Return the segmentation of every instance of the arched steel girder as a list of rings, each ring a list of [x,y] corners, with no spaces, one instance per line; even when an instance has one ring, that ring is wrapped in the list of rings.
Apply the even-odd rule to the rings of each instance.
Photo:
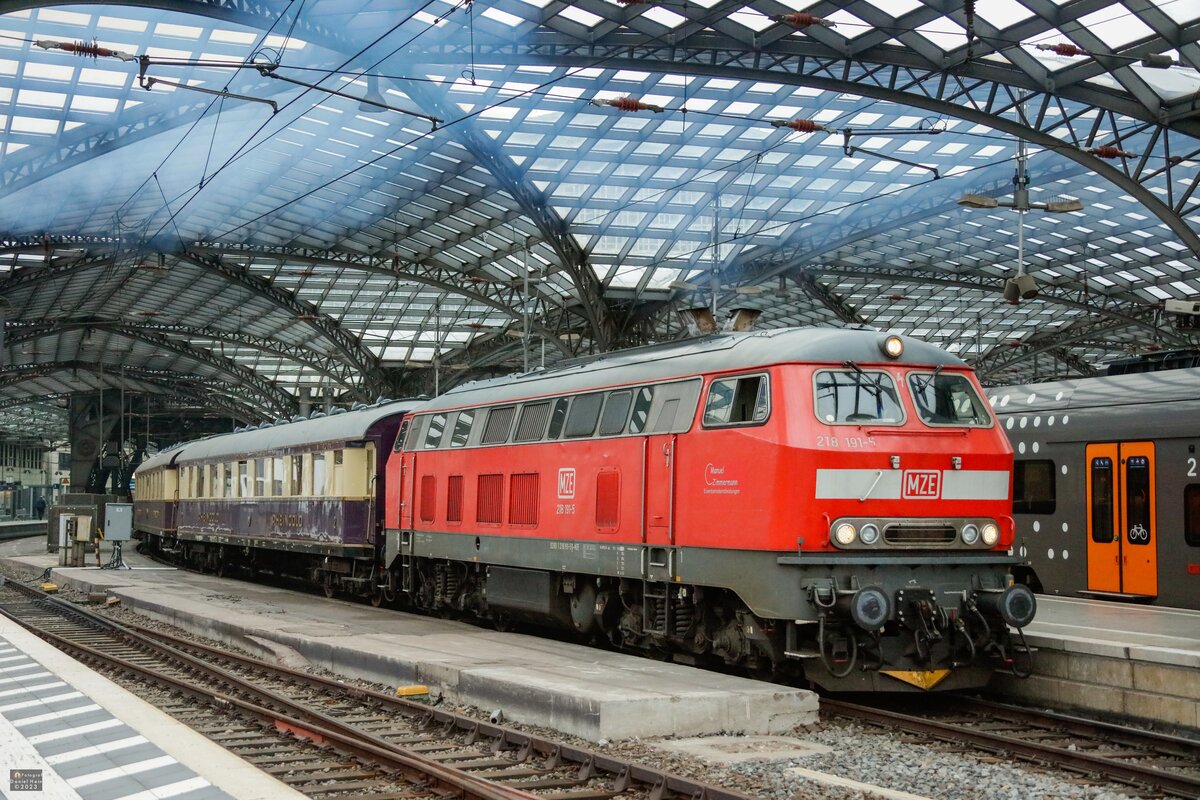
[[[190,248],[190,252],[203,256],[219,258],[223,256],[277,260],[281,259],[298,264],[329,266],[383,275],[401,281],[413,282],[448,293],[460,295],[500,312],[517,322],[523,320],[520,311],[493,298],[455,283],[446,270],[416,271],[393,266],[393,259],[376,256],[329,251],[307,248],[268,248],[253,246],[225,246],[204,245]],[[556,335],[538,322],[530,320],[531,333],[554,341],[563,352],[569,354],[569,349],[558,340]]]
[[[154,396],[212,408],[245,424],[264,420],[260,413],[252,412],[248,408],[233,404],[230,399],[219,397],[214,398],[212,392],[188,389],[179,385],[173,386],[154,384],[155,391]],[[16,408],[70,398],[75,392],[56,392],[47,394],[28,396],[20,396],[0,399],[0,412]],[[60,409],[64,415],[63,425],[66,426],[67,409]],[[166,414],[171,412],[167,409],[158,413]],[[142,378],[143,382],[155,384]]]
[[[174,353],[225,375],[240,385],[250,390],[259,405],[278,416],[289,416],[297,412],[297,402],[294,396],[263,378],[252,370],[232,360],[161,334],[140,329],[135,326],[96,324],[73,324],[69,322],[61,327],[54,323],[25,327],[9,337],[9,345],[55,335],[73,329],[88,329],[103,330],[127,339],[148,344],[158,349]]]
[[[1083,377],[1099,374],[1095,368],[1083,362],[1072,363],[1060,352],[1070,345],[1093,338],[1102,338],[1132,326],[1128,322],[1100,317],[1086,317],[1074,321],[1065,327],[1049,332],[1038,332],[1018,342],[996,344],[973,363],[981,381],[989,381],[1009,369],[1045,353],[1074,367]]]
[[[449,130],[485,169],[495,177],[532,221],[545,241],[550,244],[577,290],[582,314],[591,330],[591,337],[600,350],[607,350],[613,331],[611,321],[607,319],[602,287],[585,251],[571,233],[567,223],[549,204],[547,197],[531,183],[513,161],[507,157],[493,140],[482,133],[472,118],[454,123]],[[441,97],[424,85],[415,82],[404,86],[404,91],[433,109],[435,114],[448,115],[448,107]]]
[[[221,263],[219,258],[172,254],[197,266],[216,272],[228,280],[270,300],[293,316],[302,318],[326,340],[331,342],[347,359],[346,367],[361,375],[364,386],[352,387],[358,400],[368,401],[376,396],[389,394],[385,376],[375,357],[360,348],[356,338],[349,334],[333,319],[321,314],[314,305],[299,300],[288,292],[263,279],[252,276],[237,268]],[[90,269],[110,266],[117,254],[103,254],[62,261],[14,271],[0,282],[0,296],[5,296],[16,290]]]
[[[202,250],[190,248],[182,252],[171,254],[176,258],[216,273],[266,299],[295,317],[303,320],[336,348],[354,369],[361,375],[366,392],[361,387],[353,390],[364,401],[389,393],[385,375],[378,359],[360,346],[358,339],[343,328],[337,320],[320,312],[316,305],[299,299],[292,293],[277,286],[267,279],[250,274],[247,270],[223,262],[220,253],[207,253]]]
[[[353,393],[360,389],[349,371],[336,358],[319,358],[312,351],[240,332],[233,332],[210,328],[168,324],[115,322],[101,319],[94,320],[70,318],[66,319],[8,323],[7,342],[9,346],[44,336],[76,330],[90,330],[105,331],[145,341],[142,334],[158,337],[180,337],[189,341],[193,338],[210,339],[251,349],[301,364],[328,377]],[[197,347],[199,352],[211,352]],[[353,399],[363,399],[356,394]]]
[[[1160,309],[1154,305],[1142,303],[1131,308],[1109,296],[1088,291],[1086,286],[1064,283],[1060,285],[1043,285],[1036,300],[1076,309],[1090,315],[1098,315],[1116,323],[1122,323],[1148,332],[1154,338],[1172,346],[1193,347],[1200,343],[1200,336],[1189,336],[1176,331],[1164,330],[1158,323]],[[933,284],[956,288],[965,288],[989,294],[1002,293],[1002,282],[994,276],[978,272],[961,273],[924,267],[865,266],[834,261],[812,266],[806,270],[816,276],[825,275],[840,277],[885,280],[901,284]]]
[[[243,398],[228,392],[230,385],[219,381],[208,382],[200,381],[194,375],[164,370],[152,370],[125,367],[124,378],[136,381],[140,392],[143,385],[159,389],[158,394],[182,396],[200,405],[206,405],[246,421],[270,421],[272,416],[265,413],[255,399]],[[86,372],[104,379],[120,379],[121,373],[118,369],[93,362],[77,360],[54,361],[32,364],[10,365],[0,370],[0,391],[17,387],[30,381],[51,377],[60,372]],[[36,401],[40,396],[32,395],[27,400]]]
[[[823,58],[779,52],[682,47],[633,43],[619,46],[560,41],[540,46],[534,42],[493,48],[483,44],[475,59],[503,65],[532,64],[581,69],[602,63],[605,69],[628,69],[803,86],[902,104],[993,128],[1068,157],[1131,195],[1169,228],[1194,255],[1200,258],[1200,235],[1183,219],[1200,208],[1192,198],[1200,184],[1200,168],[1183,174],[1188,186],[1181,192],[1175,184],[1180,163],[1200,156],[1200,146],[1193,140],[1182,153],[1171,153],[1169,130],[1150,121],[1134,132],[1120,126],[1115,114],[1096,114],[1094,119],[1081,119],[1089,109],[1068,110],[1054,94],[1033,87],[1019,96],[1014,89],[1023,85],[1002,86],[985,79],[909,66],[885,65],[865,59]],[[1139,158],[1121,159],[1119,168],[1085,151],[1099,144],[1120,144],[1143,132],[1151,138]],[[461,63],[453,60],[467,56],[459,46],[446,45],[439,53],[410,51],[412,57],[440,63]],[[1165,203],[1146,184],[1158,180],[1169,199]],[[1133,109],[1120,112],[1137,117]],[[1051,134],[1062,130],[1063,140]],[[1023,103],[1033,110],[1027,115]]]

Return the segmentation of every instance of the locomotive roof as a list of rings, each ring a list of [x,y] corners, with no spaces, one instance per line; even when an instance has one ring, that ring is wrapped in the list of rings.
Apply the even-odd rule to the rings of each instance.
[[[362,439],[374,424],[387,417],[407,412],[418,403],[410,400],[393,402],[378,406],[258,429],[215,436],[182,445],[178,458],[178,464],[201,459],[211,459],[318,443]],[[142,467],[151,465],[149,460]]]
[[[1073,409],[1106,407],[1197,399],[1200,395],[1200,368],[1181,369],[1073,379],[1015,386],[996,387],[988,390],[989,397],[994,398],[994,407],[998,414],[1027,413],[1032,410]]]
[[[423,411],[508,401],[527,397],[574,392],[614,385],[624,385],[794,362],[839,364],[848,360],[863,364],[887,362],[914,365],[966,367],[966,363],[940,348],[917,339],[905,337],[903,357],[890,361],[884,357],[878,345],[889,334],[874,330],[810,327],[777,329],[738,333],[723,333],[613,352],[592,358],[568,362],[546,370],[468,383],[450,390],[419,409]]]

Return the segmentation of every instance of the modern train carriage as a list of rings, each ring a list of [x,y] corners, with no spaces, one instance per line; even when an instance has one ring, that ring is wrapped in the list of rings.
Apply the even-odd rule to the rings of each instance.
[[[174,531],[156,528],[150,520],[157,506],[169,507],[171,497],[150,489],[149,497],[138,491],[135,501],[137,527],[151,548],[190,566],[220,573],[231,567],[301,577],[319,585],[331,596],[335,590],[379,598],[376,588],[376,546],[382,519],[378,511],[385,489],[381,477],[403,415],[412,408],[412,403],[391,403],[190,442],[148,461],[137,472],[139,490],[146,483],[153,487],[159,473],[169,476],[163,486],[177,486]]]
[[[1193,368],[1091,378],[991,389],[990,398],[1015,449],[1014,515],[1017,522],[1016,553],[1028,559],[1034,572],[1028,579],[1039,591],[1200,609],[1200,436],[1200,369]]]
[[[977,686],[1021,656],[1009,628],[1028,624],[1036,608],[1031,591],[1012,582],[1011,451],[965,363],[928,344],[863,330],[795,329],[723,335],[612,354],[580,364],[463,386],[414,409],[388,466],[384,561],[389,583],[422,610],[451,610],[507,621],[533,621],[605,638],[619,646],[686,661],[737,664],[763,672],[799,671],[827,689],[856,690]]]

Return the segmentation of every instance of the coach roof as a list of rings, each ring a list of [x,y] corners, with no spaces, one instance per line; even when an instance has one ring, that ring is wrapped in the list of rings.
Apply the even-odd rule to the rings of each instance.
[[[810,327],[767,330],[745,333],[725,333],[615,352],[561,364],[551,369],[469,383],[450,390],[418,410],[423,411],[504,402],[529,397],[584,391],[601,387],[659,381],[708,373],[757,368],[780,363],[815,363],[838,364],[848,361],[864,364],[885,362],[918,365],[966,367],[965,363],[942,349],[919,340],[903,336],[904,352],[900,359],[888,360],[879,348],[888,333],[870,330]]]
[[[372,426],[385,418],[407,412],[416,405],[416,401],[396,401],[379,406],[263,428],[211,437],[184,445],[177,463],[182,464],[198,460],[209,460],[321,443],[351,441],[364,438]]]

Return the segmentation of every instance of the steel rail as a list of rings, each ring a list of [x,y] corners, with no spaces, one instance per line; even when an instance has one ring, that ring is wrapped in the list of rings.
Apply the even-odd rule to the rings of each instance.
[[[752,796],[666,773],[583,748],[557,742],[542,737],[373,690],[346,684],[340,681],[264,661],[131,623],[125,626],[141,634],[159,640],[179,649],[192,649],[260,671],[272,672],[283,678],[324,690],[344,692],[350,697],[369,700],[406,715],[417,715],[428,718],[434,723],[457,728],[473,735],[491,738],[501,744],[529,750],[543,756],[577,764],[582,767],[612,774],[617,779],[646,785],[655,797],[684,797],[699,800],[753,800]]]
[[[1159,769],[1035,742],[898,712],[869,707],[843,701],[821,698],[822,711],[837,716],[901,730],[950,742],[967,743],[980,748],[1009,754],[1022,759],[1054,765],[1071,771],[1102,775],[1106,778],[1159,790],[1184,798],[1200,798],[1200,778],[1169,773]]]
[[[165,644],[156,642],[117,623],[22,584],[10,581],[4,584],[35,600],[49,600],[61,614],[76,614],[142,646],[246,693],[286,709],[281,711],[191,683],[37,627],[0,606],[0,613],[56,647],[103,663],[114,669],[133,673],[152,683],[163,684],[204,702],[237,709],[279,729],[291,731],[301,737],[328,741],[347,752],[419,780],[429,782],[473,800],[534,800],[535,795],[471,776],[396,747],[387,742],[292,701],[282,695],[257,687],[243,679]]]

